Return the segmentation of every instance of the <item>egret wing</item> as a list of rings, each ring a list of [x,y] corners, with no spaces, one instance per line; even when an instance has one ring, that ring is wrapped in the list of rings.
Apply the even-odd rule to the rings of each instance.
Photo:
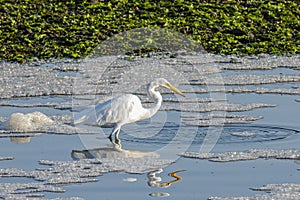
[[[120,96],[103,103],[96,106],[97,122],[99,125],[104,126],[116,124],[123,125],[132,122],[137,121],[137,119],[139,119],[141,114],[143,114],[145,109],[143,108],[139,99],[137,96],[130,94],[127,94]]]

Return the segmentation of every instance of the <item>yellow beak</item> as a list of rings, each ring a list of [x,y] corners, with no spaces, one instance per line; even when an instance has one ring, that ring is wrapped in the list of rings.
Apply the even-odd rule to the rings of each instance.
[[[176,93],[180,95],[185,97],[185,96],[181,91],[171,84],[169,83],[167,83],[166,86],[167,87]]]

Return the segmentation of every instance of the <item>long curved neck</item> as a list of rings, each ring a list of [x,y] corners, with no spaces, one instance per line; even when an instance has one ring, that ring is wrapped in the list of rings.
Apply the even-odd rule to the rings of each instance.
[[[147,90],[148,94],[151,98],[155,100],[155,105],[152,107],[148,109],[147,109],[149,113],[149,118],[153,116],[159,109],[161,106],[162,102],[162,98],[161,94],[157,91],[155,91],[155,88],[152,88],[148,87]]]

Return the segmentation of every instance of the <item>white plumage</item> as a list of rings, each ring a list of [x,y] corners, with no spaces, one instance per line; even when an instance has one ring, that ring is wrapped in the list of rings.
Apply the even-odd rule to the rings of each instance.
[[[176,93],[184,96],[182,92],[169,83],[165,78],[159,78],[154,80],[147,85],[147,92],[149,96],[155,100],[155,105],[150,108],[144,108],[141,103],[141,100],[136,95],[130,94],[125,94],[121,96],[116,97],[103,103],[97,105],[93,108],[81,111],[81,112],[75,115],[74,124],[89,123],[92,121],[96,121],[97,125],[104,127],[112,127],[114,128],[109,137],[112,143],[112,136],[115,135],[115,140],[117,143],[119,142],[118,135],[122,126],[126,124],[131,123],[149,118],[153,116],[159,109],[162,103],[162,98],[161,94],[157,91],[155,89],[160,86],[165,87],[170,89]],[[95,114],[95,116],[92,115]]]

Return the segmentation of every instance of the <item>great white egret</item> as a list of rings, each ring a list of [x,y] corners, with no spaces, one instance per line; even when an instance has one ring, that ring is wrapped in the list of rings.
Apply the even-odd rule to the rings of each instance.
[[[114,98],[103,103],[97,105],[93,108],[86,110],[82,111],[76,115],[75,114],[74,124],[81,124],[87,121],[92,118],[93,114],[96,114],[96,123],[101,127],[114,127],[109,137],[110,140],[113,144],[112,138],[113,134],[115,137],[115,141],[119,141],[118,137],[121,127],[126,124],[131,123],[149,118],[153,116],[159,109],[162,103],[162,97],[159,91],[154,90],[160,86],[168,88],[180,95],[185,96],[182,92],[171,84],[164,78],[158,78],[147,84],[147,92],[150,97],[155,100],[154,106],[150,108],[143,108],[140,98],[135,95],[131,94],[125,94]]]

